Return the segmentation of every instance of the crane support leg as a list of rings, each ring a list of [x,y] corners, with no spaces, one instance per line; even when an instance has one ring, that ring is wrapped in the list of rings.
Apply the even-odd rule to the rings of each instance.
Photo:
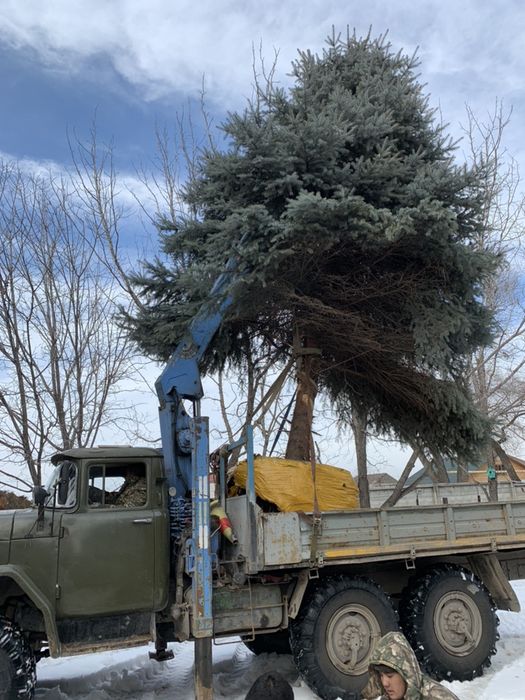
[[[212,637],[195,639],[195,655],[194,672],[195,694],[195,700],[212,700],[213,696],[212,685]]]
[[[192,582],[193,594],[193,625],[195,637],[195,700],[212,700],[212,647],[213,625],[212,600],[212,571],[210,551],[210,507],[208,474],[209,470],[209,439],[208,418],[198,416],[193,419],[194,444],[192,454],[192,475],[193,531],[192,535],[195,560]]]

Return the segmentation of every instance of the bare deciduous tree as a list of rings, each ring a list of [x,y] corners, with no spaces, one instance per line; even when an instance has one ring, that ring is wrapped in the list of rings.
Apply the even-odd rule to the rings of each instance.
[[[491,464],[497,456],[512,480],[517,478],[517,474],[502,445],[506,442],[517,445],[525,435],[525,312],[523,281],[521,271],[523,264],[523,237],[525,230],[525,197],[517,164],[504,147],[504,133],[512,112],[505,112],[499,101],[485,123],[480,121],[471,110],[467,109],[466,141],[468,148],[466,156],[484,175],[481,185],[484,202],[484,220],[473,243],[480,249],[490,249],[501,257],[501,265],[497,274],[486,279],[482,292],[487,304],[494,312],[499,326],[492,347],[479,349],[472,357],[468,372],[470,387],[477,404],[492,420],[495,428],[493,438],[487,448],[486,461]],[[394,490],[383,506],[392,506],[414,487],[416,482],[405,488],[406,481],[419,457],[425,468],[419,478],[427,475],[434,479],[442,480],[446,470],[436,454],[431,461],[416,446]],[[457,481],[468,480],[468,467],[460,461],[457,466]]]
[[[40,483],[42,475],[42,460],[52,450],[93,445],[102,428],[112,426],[112,432],[125,431],[134,419],[133,412],[124,400],[124,379],[130,388],[134,372],[134,355],[129,341],[114,322],[116,307],[122,300],[121,291],[95,255],[94,239],[86,227],[81,202],[68,191],[64,183],[49,176],[37,177],[23,173],[15,163],[1,163],[0,168],[0,449],[9,461],[9,473],[26,468],[33,483]]]
[[[367,417],[365,412],[358,409],[359,408],[353,408],[351,418],[351,425],[354,437],[356,456],[360,505],[363,508],[370,508],[370,500],[368,476],[367,445]]]
[[[74,166],[74,176],[71,181],[75,192],[83,207],[83,214],[88,224],[88,228],[79,230],[79,234],[84,239],[83,243],[88,247],[120,288],[125,296],[138,310],[143,305],[130,280],[129,271],[131,264],[124,262],[121,241],[121,224],[125,214],[120,202],[121,187],[118,183],[118,175],[114,166],[112,146],[101,146],[97,141],[96,125],[93,125],[89,142],[83,143],[77,140],[76,149],[70,141],[70,149]]]
[[[227,438],[230,443],[242,435],[247,425],[253,424],[255,431],[256,447],[257,453],[266,456],[283,452],[278,447],[279,437],[287,435],[289,428],[289,412],[293,392],[290,377],[293,362],[289,362],[279,373],[269,358],[265,361],[248,356],[245,376],[240,379],[235,373],[221,372],[210,378],[217,386],[218,396],[213,400],[218,403],[220,414],[224,428],[215,430],[213,436],[220,440]],[[234,451],[230,466],[234,464],[238,454]]]
[[[480,248],[487,247],[501,256],[502,262],[498,274],[487,280],[482,291],[488,306],[494,310],[499,327],[492,347],[479,349],[472,358],[468,376],[473,394],[478,405],[493,421],[495,427],[492,444],[488,447],[487,462],[492,463],[495,453],[501,458],[501,444],[522,441],[525,434],[525,307],[522,269],[523,265],[523,238],[525,230],[525,197],[517,163],[507,151],[504,142],[504,133],[512,112],[505,112],[499,101],[486,122],[480,122],[469,109],[466,130],[470,161],[485,173],[482,192],[484,199],[484,226],[474,244]],[[458,481],[465,475],[465,470],[458,470]]]

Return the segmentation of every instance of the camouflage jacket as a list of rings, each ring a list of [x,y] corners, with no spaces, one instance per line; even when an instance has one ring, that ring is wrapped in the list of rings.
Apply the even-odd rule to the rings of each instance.
[[[114,506],[137,507],[145,505],[146,501],[147,493],[146,481],[144,477],[138,476],[133,476],[127,478],[124,484],[115,499]]]
[[[384,665],[391,668],[402,676],[407,686],[404,700],[458,700],[457,696],[437,682],[422,673],[415,655],[406,638],[399,632],[389,632],[378,641],[370,660],[370,680],[361,693],[361,697],[369,700],[380,697],[384,700],[389,700],[383,692],[378,673],[374,668],[375,665]]]

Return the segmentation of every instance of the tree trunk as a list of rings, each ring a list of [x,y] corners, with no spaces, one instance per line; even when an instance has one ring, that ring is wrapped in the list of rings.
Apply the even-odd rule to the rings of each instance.
[[[489,501],[494,502],[498,502],[498,488],[497,477],[492,479],[488,479],[488,495]]]
[[[431,462],[422,450],[419,457],[427,471],[428,476],[430,477],[433,483],[448,483],[449,481],[448,474],[441,457],[437,452],[433,451],[432,454],[432,460]]]
[[[401,475],[397,482],[393,492],[385,501],[380,508],[385,508],[394,506],[405,491],[402,490],[419,456],[419,449],[414,449],[411,456],[407,462]]]
[[[495,440],[491,440],[491,446],[493,451],[500,459],[503,467],[507,472],[509,476],[512,481],[520,481],[519,477],[510,459],[500,443]]]
[[[406,495],[418,488],[423,480],[428,474],[426,469],[424,468],[416,479],[407,487],[403,488],[399,496],[396,500],[396,502],[398,501]],[[381,507],[381,509],[391,506],[388,506],[386,501]]]
[[[315,350],[301,356],[298,362],[297,379],[297,392],[294,410],[290,428],[285,458],[304,461],[310,461],[311,432],[312,428],[314,404],[317,393],[317,385],[319,370],[319,355],[306,338],[303,344],[303,350]]]
[[[356,453],[358,480],[358,485],[360,504],[360,508],[370,508],[370,501],[369,486],[367,468],[366,439],[366,415],[356,409],[352,410],[352,427],[354,434]]]
[[[468,464],[459,459],[457,464],[456,477],[457,483],[465,483],[469,481],[469,477]]]
[[[498,488],[496,466],[495,462],[496,454],[493,448],[494,441],[491,440],[487,447],[487,471],[488,491],[489,501],[498,502]],[[491,478],[489,470],[494,471]]]
[[[450,483],[449,475],[444,462],[443,458],[440,453],[435,450],[432,450],[432,463],[433,469],[437,477],[438,483]]]

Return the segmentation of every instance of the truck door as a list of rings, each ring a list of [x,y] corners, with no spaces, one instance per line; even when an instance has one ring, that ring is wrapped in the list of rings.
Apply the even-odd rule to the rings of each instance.
[[[155,519],[158,515],[158,509],[152,507],[153,492],[151,471],[147,460],[131,460],[122,461],[94,462],[87,467],[87,483],[83,484],[82,506],[75,513],[64,513],[61,518],[61,533],[58,562],[57,617],[71,617],[89,615],[101,615],[153,609],[155,581]]]

